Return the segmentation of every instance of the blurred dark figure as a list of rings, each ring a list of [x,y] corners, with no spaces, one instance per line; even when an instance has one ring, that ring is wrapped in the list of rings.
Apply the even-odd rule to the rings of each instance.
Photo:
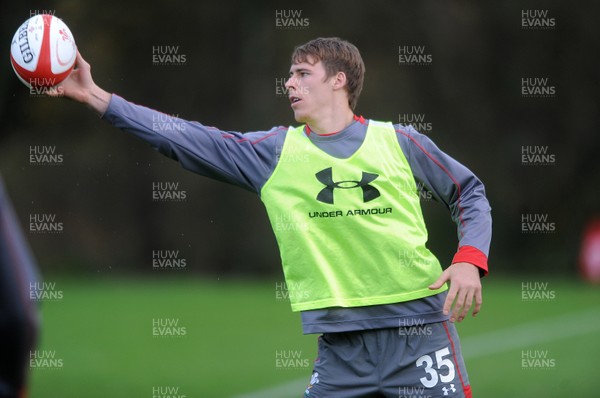
[[[580,250],[580,257],[579,262],[580,268],[580,272],[584,279],[589,282],[600,285],[600,218],[596,218],[589,221],[583,232],[582,242]]]
[[[0,175],[0,398],[24,398],[27,394],[26,386],[30,353],[35,347],[39,323],[38,311],[36,302],[30,299],[30,285],[39,281],[36,264],[19,224]]]

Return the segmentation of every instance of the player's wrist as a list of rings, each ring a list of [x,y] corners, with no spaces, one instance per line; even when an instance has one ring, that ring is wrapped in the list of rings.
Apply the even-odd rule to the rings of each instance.
[[[100,117],[105,113],[107,109],[111,99],[111,94],[94,84],[87,92],[84,98],[83,103]]]
[[[451,264],[457,263],[464,262],[471,264],[479,268],[480,272],[480,276],[487,275],[488,271],[487,255],[480,250],[472,246],[464,245],[459,248],[457,252],[452,259]]]

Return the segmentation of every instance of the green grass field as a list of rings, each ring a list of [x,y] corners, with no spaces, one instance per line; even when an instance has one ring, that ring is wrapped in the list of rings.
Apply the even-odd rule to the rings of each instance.
[[[62,291],[62,299],[42,302],[43,327],[38,348],[39,358],[54,355],[54,361],[38,360],[39,367],[31,369],[30,398],[60,398],[153,397],[153,391],[180,397],[299,397],[311,372],[312,362],[316,354],[316,336],[302,336],[299,315],[291,312],[288,301],[276,298],[275,282],[212,281],[193,279],[120,279],[114,280],[70,279],[47,278],[56,283],[55,290]],[[594,358],[600,355],[600,289],[575,281],[546,280],[545,297],[522,300],[522,283],[537,279],[495,280],[490,278],[484,281],[484,309],[476,319],[469,318],[459,326],[467,366],[475,397],[534,397],[595,396],[598,373]],[[542,356],[545,361],[530,361],[527,367],[523,366],[523,355]],[[153,336],[166,331],[180,335]],[[153,320],[158,322],[157,329],[153,329]]]

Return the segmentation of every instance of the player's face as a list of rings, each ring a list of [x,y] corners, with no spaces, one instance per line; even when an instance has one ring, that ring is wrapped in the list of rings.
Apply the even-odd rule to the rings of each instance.
[[[290,77],[285,84],[294,114],[297,122],[306,123],[311,123],[326,115],[323,114],[328,110],[333,99],[333,91],[331,83],[331,79],[326,80],[326,72],[321,61],[315,63],[307,62],[303,62],[292,65],[290,69]],[[308,61],[312,61],[309,57]]]

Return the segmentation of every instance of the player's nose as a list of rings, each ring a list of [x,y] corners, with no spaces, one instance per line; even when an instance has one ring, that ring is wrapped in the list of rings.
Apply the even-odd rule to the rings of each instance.
[[[292,87],[296,88],[295,87],[295,85],[293,77],[289,77],[286,81],[285,83],[285,87],[288,89],[290,89]]]

